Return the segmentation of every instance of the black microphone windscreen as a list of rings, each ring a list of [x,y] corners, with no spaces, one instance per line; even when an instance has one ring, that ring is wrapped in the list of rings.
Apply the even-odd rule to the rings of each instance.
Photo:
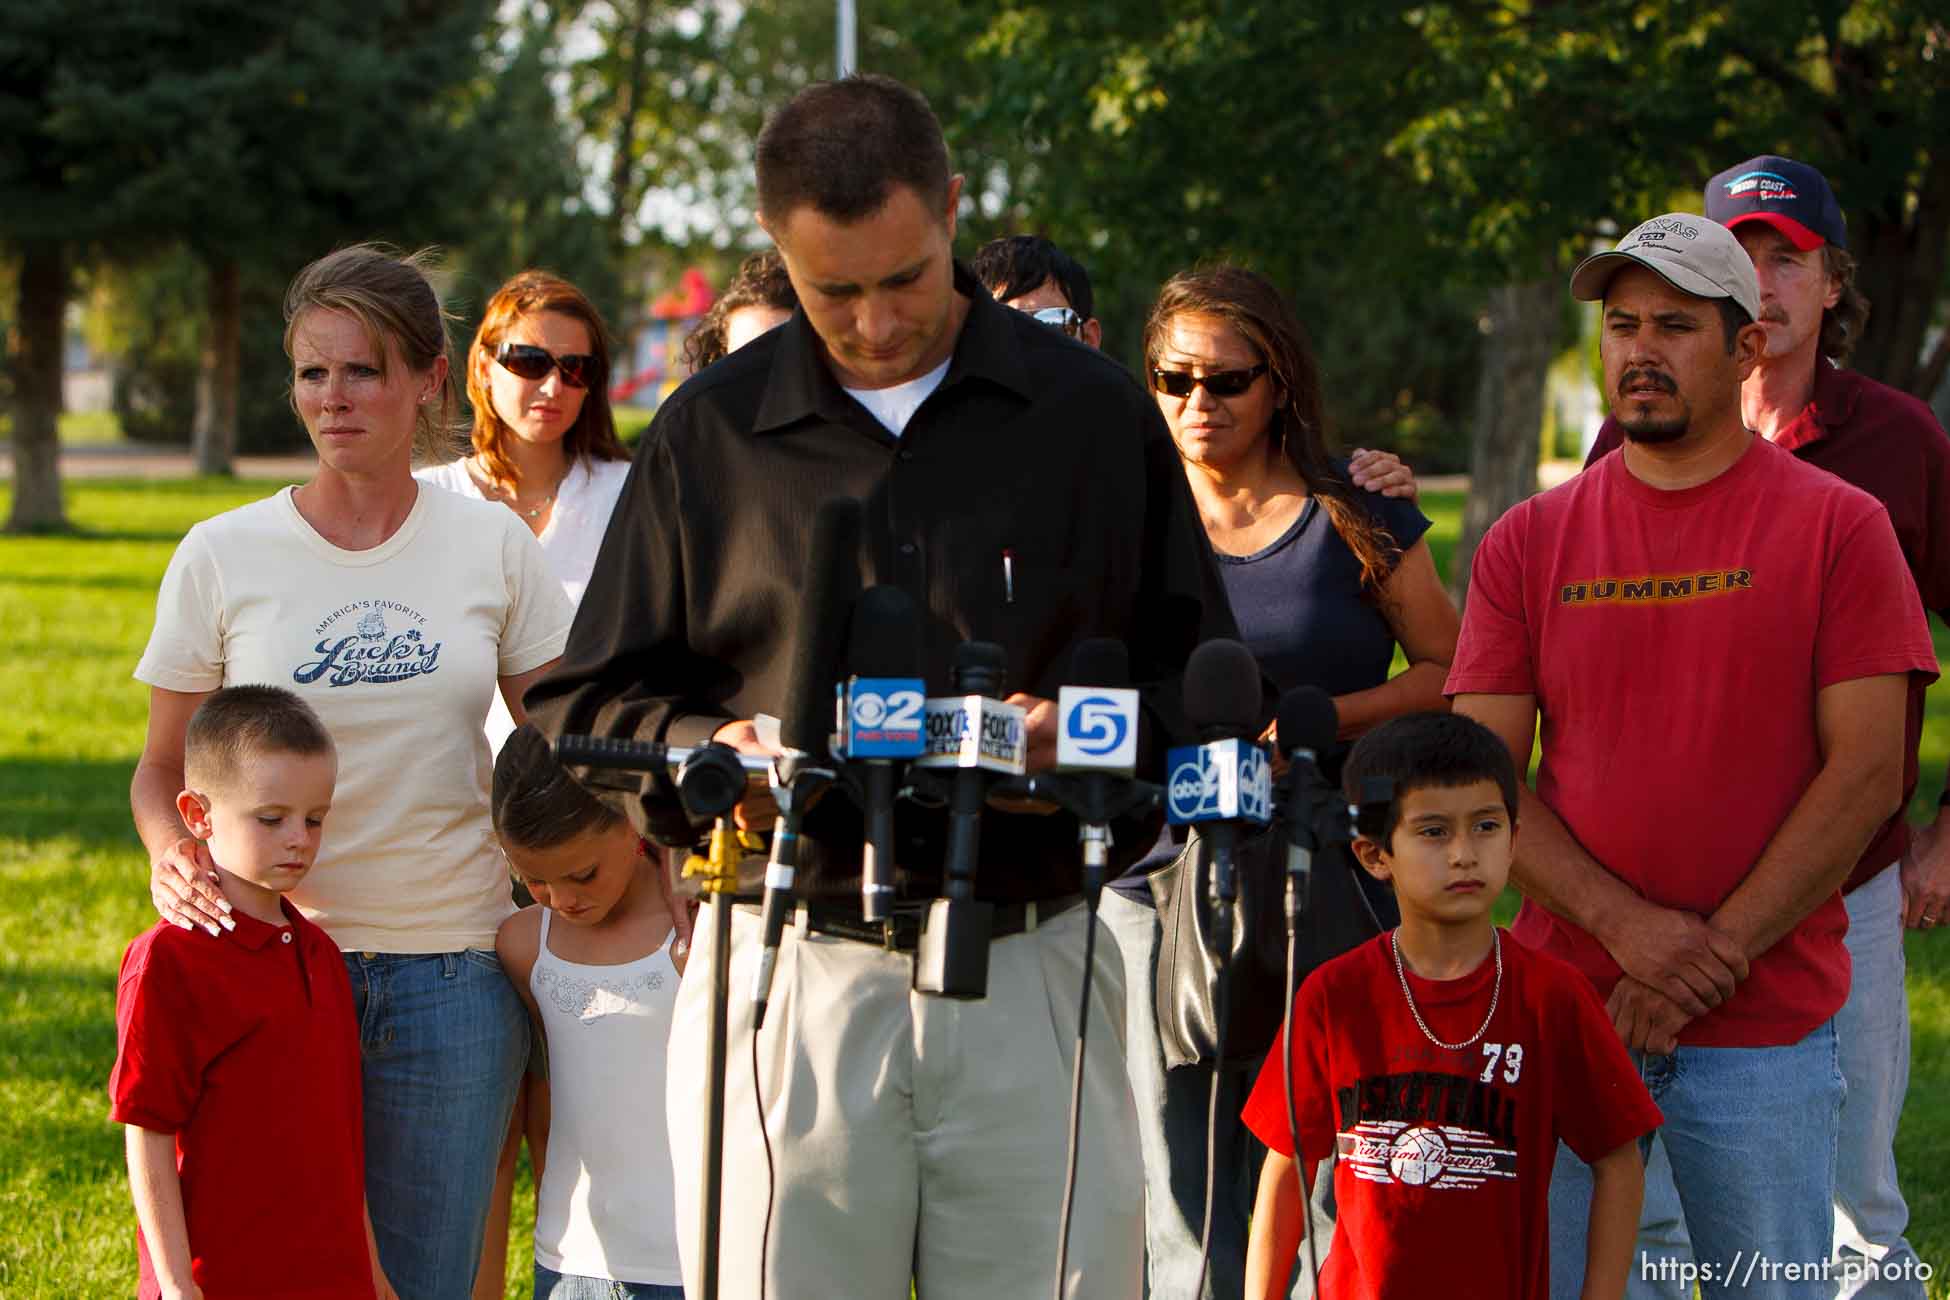
[[[780,742],[785,749],[824,756],[834,726],[834,688],[850,615],[860,587],[859,550],[863,525],[863,510],[857,499],[839,498],[822,503],[815,516],[780,727]]]
[[[1256,732],[1261,700],[1261,680],[1258,665],[1250,650],[1238,641],[1219,638],[1199,644],[1188,658],[1183,679],[1184,709],[1188,720],[1206,737],[1251,736]]]
[[[924,676],[920,612],[912,599],[902,588],[882,584],[865,589],[854,608],[846,658],[846,672],[853,676],[877,678],[919,678]]]
[[[954,690],[959,693],[1000,697],[1006,670],[1006,651],[999,645],[991,642],[969,641],[958,644],[954,652],[952,671]]]
[[[1073,655],[1069,685],[1120,688],[1130,686],[1128,650],[1122,641],[1114,638],[1090,638],[1079,643]]]
[[[1326,752],[1333,743],[1338,733],[1338,714],[1332,698],[1319,687],[1308,685],[1289,690],[1280,698],[1276,715],[1278,750],[1288,755],[1299,749],[1306,749],[1317,755]]]

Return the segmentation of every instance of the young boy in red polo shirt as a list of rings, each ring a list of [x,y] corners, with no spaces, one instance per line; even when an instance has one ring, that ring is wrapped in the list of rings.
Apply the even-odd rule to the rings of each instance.
[[[1508,878],[1516,829],[1517,775],[1504,744],[1484,726],[1460,715],[1425,713],[1386,722],[1356,745],[1342,771],[1349,797],[1375,778],[1394,787],[1385,816],[1363,826],[1354,850],[1365,870],[1393,885],[1403,919],[1398,929],[1320,967],[1305,982],[1294,1004],[1290,1043],[1293,1125],[1289,1124],[1286,1066],[1278,1050],[1269,1056],[1242,1116],[1267,1148],[1248,1247],[1248,1300],[1283,1298],[1301,1243],[1303,1204],[1295,1174],[1295,1128],[1307,1187],[1317,1161],[1334,1154],[1338,1220],[1317,1293],[1325,1300],[1437,1295],[1456,1300],[1545,1300],[1549,1295],[1547,1191],[1560,1138],[1594,1166],[1585,1300],[1616,1300],[1624,1294],[1644,1180],[1636,1139],[1657,1127],[1662,1118],[1588,982],[1564,962],[1503,941],[1490,913]]]
[[[240,686],[217,691],[198,708],[188,726],[179,813],[190,832],[206,844],[232,912],[230,930],[220,938],[160,921],[130,945],[123,959],[117,1000],[118,1058],[110,1079],[111,1119],[124,1124],[131,1187],[138,1220],[141,1300],[278,1296],[296,1300],[393,1297],[378,1266],[365,1211],[360,1056],[349,981],[338,947],[282,897],[305,876],[315,857],[336,782],[336,749],[323,723],[295,694],[275,686]]]

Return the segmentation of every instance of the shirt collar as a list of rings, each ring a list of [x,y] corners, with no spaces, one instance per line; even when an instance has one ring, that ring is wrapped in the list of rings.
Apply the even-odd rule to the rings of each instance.
[[[1808,405],[1772,441],[1784,450],[1793,451],[1824,439],[1842,428],[1853,416],[1858,390],[1847,382],[1844,373],[1827,358],[1817,355],[1813,390]]]
[[[849,423],[848,413],[857,409],[826,362],[821,345],[802,308],[797,310],[782,327],[753,431],[778,431],[815,415],[832,423]],[[985,380],[1029,400],[1032,390],[1008,308],[996,302],[964,264],[953,263],[953,290],[969,300],[969,309],[940,388],[945,391],[963,380]]]
[[[250,950],[260,950],[280,941],[287,927],[272,925],[238,911],[234,911],[230,914],[236,928],[224,937],[224,942],[235,942]],[[295,911],[288,898],[280,897],[280,907],[295,935]]]

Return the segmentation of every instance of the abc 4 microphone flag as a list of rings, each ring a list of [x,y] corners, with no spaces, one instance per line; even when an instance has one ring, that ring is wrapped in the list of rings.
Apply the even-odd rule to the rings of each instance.
[[[1263,749],[1255,742],[1236,738],[1169,750],[1167,762],[1166,812],[1172,825],[1237,819],[1266,825],[1272,817],[1272,767]]]

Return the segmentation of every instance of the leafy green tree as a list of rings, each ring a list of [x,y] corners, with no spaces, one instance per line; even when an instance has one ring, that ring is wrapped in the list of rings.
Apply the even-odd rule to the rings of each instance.
[[[1693,185],[1745,157],[1772,151],[1813,163],[1829,177],[1848,216],[1851,251],[1859,263],[1858,283],[1873,302],[1872,315],[1850,364],[1870,375],[1926,398],[1940,385],[1950,364],[1950,342],[1939,341],[1926,355],[1924,337],[1941,312],[1950,247],[1950,12],[1937,0],[1805,0],[1784,4],[1737,0],[1725,5],[1691,4],[1687,9],[1702,38],[1695,61],[1699,89],[1711,94],[1710,110],[1697,119],[1714,127],[1691,152]]]
[[[20,264],[19,340],[16,349],[16,490],[13,527],[58,526],[62,523],[53,421],[59,398],[59,327],[74,268],[108,258],[140,258],[179,242],[195,253],[207,276],[196,444],[202,469],[226,471],[236,435],[242,321],[253,275],[281,275],[334,244],[380,234],[404,243],[465,234],[475,213],[469,209],[492,181],[494,160],[480,156],[465,108],[492,29],[493,0],[392,0],[356,9],[258,5],[235,0],[123,0],[94,7],[82,23],[65,6],[33,0],[8,0],[0,27],[0,129],[0,237]]]

